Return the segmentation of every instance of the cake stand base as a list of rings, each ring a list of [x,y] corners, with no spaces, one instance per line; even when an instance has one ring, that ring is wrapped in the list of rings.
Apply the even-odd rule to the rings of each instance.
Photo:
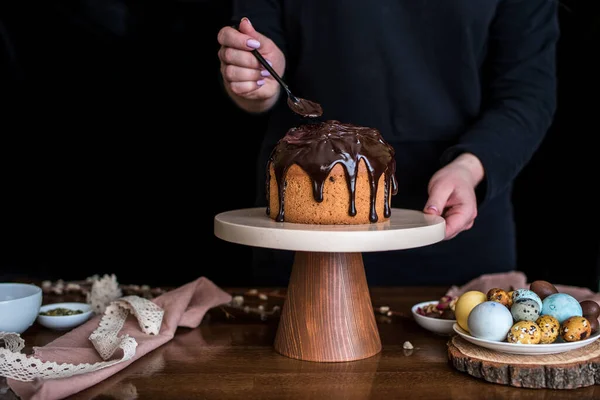
[[[238,244],[293,251],[295,256],[286,299],[283,307],[274,345],[275,350],[282,355],[299,360],[322,362],[340,362],[358,360],[376,355],[382,348],[366,278],[362,253],[367,252],[398,250],[426,246],[443,240],[445,235],[445,220],[438,216],[425,214],[419,211],[393,208],[389,221],[374,224],[338,225],[322,225],[276,222],[267,216],[264,208],[254,208],[228,211],[215,216],[214,232],[217,237]]]
[[[358,360],[370,357],[381,351],[381,343],[369,291],[361,253],[349,253],[307,252],[297,251],[295,256],[286,299],[283,308],[275,340],[274,347],[277,352],[288,357],[307,361],[324,362],[338,362]]]

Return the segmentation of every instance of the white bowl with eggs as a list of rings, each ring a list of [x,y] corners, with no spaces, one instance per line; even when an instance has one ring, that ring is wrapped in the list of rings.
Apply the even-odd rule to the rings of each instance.
[[[556,342],[548,344],[517,344],[504,341],[497,341],[478,338],[473,336],[469,333],[461,328],[458,324],[454,324],[453,329],[457,334],[469,342],[482,347],[504,353],[523,355],[533,355],[556,354],[580,348],[588,345],[600,338],[600,332],[596,332],[586,339],[574,342],[566,342],[560,340]]]
[[[452,326],[456,323],[456,319],[449,319],[435,318],[426,316],[419,314],[417,310],[420,308],[423,308],[429,305],[436,305],[440,302],[436,300],[427,301],[418,303],[411,307],[411,311],[414,318],[418,325],[432,332],[443,335],[451,335],[454,331]]]
[[[570,294],[559,292],[551,283],[544,281],[535,281],[530,285],[530,289],[522,288],[509,292],[497,287],[489,289],[487,293],[480,291],[470,291],[458,297],[455,307],[457,322],[452,328],[458,335],[469,342],[488,349],[505,353],[531,355],[554,354],[581,348],[597,340],[600,336],[597,319],[600,315],[600,305],[593,301],[580,302]]]

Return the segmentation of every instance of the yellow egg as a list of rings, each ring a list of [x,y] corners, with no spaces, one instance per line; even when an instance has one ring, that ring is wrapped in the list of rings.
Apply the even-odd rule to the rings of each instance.
[[[455,304],[455,314],[458,325],[465,331],[469,332],[467,323],[469,315],[473,308],[479,304],[487,301],[487,294],[480,291],[468,291],[459,296]]]

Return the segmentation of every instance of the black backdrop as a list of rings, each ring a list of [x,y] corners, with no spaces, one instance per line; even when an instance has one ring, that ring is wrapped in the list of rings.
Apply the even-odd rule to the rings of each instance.
[[[121,282],[178,285],[202,275],[222,285],[252,285],[249,268],[250,249],[222,241],[213,236],[213,217],[217,212],[252,206],[254,195],[253,171],[247,166],[255,161],[256,151],[265,123],[264,117],[242,114],[225,98],[219,85],[216,35],[220,27],[229,22],[230,2],[221,0],[156,1],[151,4],[120,0],[55,1],[51,2],[3,2],[0,6],[0,79],[2,99],[0,169],[2,184],[0,281],[18,277],[80,279],[94,274],[115,273]],[[598,200],[591,192],[598,181],[598,162],[593,144],[598,135],[597,117],[599,85],[600,9],[596,1],[564,1],[560,11],[562,34],[559,50],[559,108],[555,122],[545,142],[517,181],[514,196],[518,229],[519,267],[532,278],[597,288],[599,246]]]

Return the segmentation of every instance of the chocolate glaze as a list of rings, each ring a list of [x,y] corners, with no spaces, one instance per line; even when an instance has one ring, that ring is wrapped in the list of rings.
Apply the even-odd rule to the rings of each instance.
[[[304,117],[316,118],[322,116],[323,112],[322,106],[315,102],[308,100],[300,98],[295,98],[297,102],[293,101],[292,98],[288,97],[287,102],[288,106],[296,113]]]
[[[377,189],[380,177],[385,173],[384,204],[384,213],[386,218],[390,217],[389,196],[397,194],[398,189],[395,174],[395,151],[382,137],[378,130],[371,128],[358,126],[333,120],[323,122],[307,124],[290,129],[287,133],[277,144],[271,153],[267,166],[266,194],[268,205],[270,194],[270,167],[273,166],[279,193],[279,212],[275,220],[282,223],[285,219],[285,179],[288,169],[295,164],[302,168],[309,176],[313,184],[313,194],[315,201],[322,202],[324,183],[334,166],[339,163],[344,167],[350,194],[349,215],[356,216],[355,192],[359,161],[363,160],[367,168],[371,188],[370,199],[370,222],[378,222],[378,217],[375,206]],[[267,205],[267,216],[271,208]]]

